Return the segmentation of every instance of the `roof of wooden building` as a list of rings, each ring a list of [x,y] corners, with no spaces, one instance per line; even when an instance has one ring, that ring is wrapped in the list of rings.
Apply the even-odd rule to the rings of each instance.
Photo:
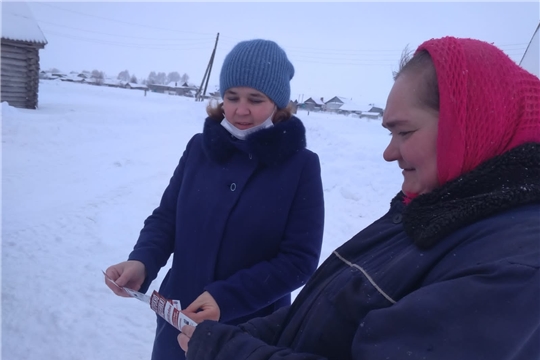
[[[43,46],[47,44],[47,41],[44,35],[27,4],[23,2],[13,2],[3,1],[1,5],[2,9],[2,31],[1,38],[7,40],[18,41],[35,44]]]

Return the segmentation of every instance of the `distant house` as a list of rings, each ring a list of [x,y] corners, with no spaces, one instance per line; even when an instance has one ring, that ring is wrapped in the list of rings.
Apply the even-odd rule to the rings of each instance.
[[[184,90],[184,96],[193,97],[195,97],[199,91],[200,87],[192,83],[184,82],[181,86]],[[208,98],[210,97],[208,91],[203,98]],[[201,97],[202,97],[202,93],[203,89],[204,88],[200,89],[201,93]]]
[[[384,111],[383,109],[372,104],[371,104],[367,107],[369,108],[368,112],[378,113],[381,117],[383,115]]]
[[[199,88],[195,85],[184,82],[185,83],[179,82],[170,82],[166,85],[160,84],[147,84],[149,90],[153,92],[164,93],[175,95],[179,95],[183,96],[194,97],[198,89]]]
[[[314,111],[320,110],[324,110],[325,108],[324,98],[322,97],[312,96],[305,100],[304,103],[299,106],[299,108],[311,111],[316,110]]]
[[[59,79],[67,77],[69,75],[59,72],[52,72],[51,75],[53,78],[61,78]]]
[[[362,112],[359,116],[360,118],[373,119],[375,120],[380,119],[381,116],[382,115],[377,112]]]
[[[179,81],[172,81],[165,85],[166,87],[165,92],[171,95],[182,95],[184,94],[184,90],[181,85],[183,84]]]
[[[22,2],[10,2],[2,1],[1,64],[1,79],[0,83],[1,95],[0,101],[6,101],[12,106],[21,108],[34,109],[38,108],[38,99],[40,70],[39,59],[39,50],[44,48],[47,43],[45,36],[39,27],[26,3]]]
[[[120,88],[125,86],[126,82],[121,80],[116,79],[106,78],[105,80],[104,78],[102,85],[109,87],[111,87]]]
[[[341,114],[349,115],[350,114],[355,114],[359,115],[364,111],[362,106],[356,104],[352,102],[349,102],[342,104],[336,111]]]
[[[342,105],[351,102],[351,100],[347,98],[339,96],[335,96],[329,100],[325,103],[327,112],[328,111],[336,111],[342,107]]]
[[[148,89],[153,92],[162,93],[168,92],[170,88],[166,85],[160,84],[147,84]]]
[[[101,80],[99,80],[93,77],[88,77],[90,78],[85,79],[85,83],[88,84],[93,85],[97,85],[95,86],[101,85]]]
[[[538,77],[540,77],[540,23],[539,23],[526,50],[520,63],[523,68]]]
[[[69,75],[71,76],[61,77],[60,80],[63,81],[70,82],[81,83],[85,82],[85,78],[80,77],[76,75]]]
[[[123,86],[127,89],[133,89],[148,90],[148,87],[146,85],[133,83],[127,83]]]
[[[44,71],[40,71],[39,76],[40,79],[50,79],[48,80],[56,79],[56,77],[53,77],[50,72]]]

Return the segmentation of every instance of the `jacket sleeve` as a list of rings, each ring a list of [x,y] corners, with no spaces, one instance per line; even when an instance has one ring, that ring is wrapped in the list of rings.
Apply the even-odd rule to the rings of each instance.
[[[540,318],[540,274],[539,269],[524,265],[510,264],[501,269],[437,283],[422,288],[410,294],[392,306],[370,312],[363,320],[358,328],[351,347],[351,358],[355,360],[388,359],[437,360],[472,359],[507,360],[528,360],[538,358]],[[313,354],[297,353],[290,349],[273,346],[252,336],[252,330],[209,321],[205,321],[198,325],[189,343],[187,359],[208,360],[236,359],[241,360],[322,360],[323,358]]]
[[[314,360],[324,360],[325,358],[317,355],[304,353],[295,353],[291,349],[269,345],[263,341],[254,337],[237,326],[228,325],[207,320],[199,324],[189,342],[187,354],[187,360],[228,360],[232,359],[239,360]]]
[[[140,261],[145,265],[146,271],[146,277],[139,291],[143,293],[147,291],[151,283],[157,276],[159,271],[167,262],[174,249],[175,237],[177,200],[180,189],[189,152],[196,137],[195,135],[188,143],[184,152],[176,168],[170,181],[163,194],[159,205],[145,221],[139,237],[132,252],[128,255],[128,260],[136,260]]]
[[[372,311],[364,319],[355,336],[352,352],[354,359],[424,359],[453,360],[457,359],[524,360],[537,358],[540,350],[540,271],[536,268],[525,265],[508,263],[503,266],[493,266],[458,278],[442,281],[422,288],[408,295],[390,307]]]
[[[250,314],[265,307],[293,291],[304,284],[317,268],[321,249],[324,223],[324,202],[319,158],[315,153],[309,152],[297,188],[289,214],[283,238],[280,243],[278,255],[271,260],[258,263],[250,268],[241,270],[224,281],[215,281],[204,288],[214,297],[218,304],[227,304],[220,307],[221,315],[220,321],[224,322]]]
[[[280,308],[273,313],[265,317],[255,318],[243,324],[239,325],[240,329],[254,337],[268,343],[270,343],[281,330],[289,312],[290,306],[291,305]]]

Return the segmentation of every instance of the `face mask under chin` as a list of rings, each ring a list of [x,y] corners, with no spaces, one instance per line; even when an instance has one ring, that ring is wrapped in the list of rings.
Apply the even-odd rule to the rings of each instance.
[[[221,125],[232,135],[238,139],[245,140],[248,135],[260,130],[268,128],[273,126],[272,120],[274,113],[272,113],[264,122],[260,124],[250,128],[242,130],[237,128],[230,122],[225,118],[221,121]]]

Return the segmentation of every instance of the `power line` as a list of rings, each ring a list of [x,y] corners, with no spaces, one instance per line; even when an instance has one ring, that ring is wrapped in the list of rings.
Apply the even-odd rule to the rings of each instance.
[[[109,21],[139,27],[143,27],[160,30],[165,31],[171,31],[180,33],[195,34],[209,36],[214,34],[187,31],[158,27],[144,24],[128,22],[116,19],[113,19],[95,15],[89,14],[82,12],[74,10],[67,9],[60,7],[40,2],[36,2],[35,4],[38,4],[68,12],[90,17],[96,18]]]
[[[351,55],[351,53],[373,53],[383,55],[379,53],[401,53],[403,50],[379,49],[326,49],[307,47],[292,46],[286,48],[292,52],[317,54],[319,53],[339,55],[337,53],[344,53],[341,55]],[[210,36],[213,38],[214,34],[186,31],[161,27],[153,26],[145,24],[136,23],[89,14],[74,10],[68,9],[40,2],[35,2],[37,4],[64,11],[81,15],[132,26],[143,27],[165,31]],[[510,49],[506,50],[515,50],[517,51],[524,50],[528,44],[526,43],[518,43],[514,44],[506,44],[494,45],[503,50],[508,47],[518,46],[520,48]],[[222,38],[225,37],[225,42],[229,42],[227,38],[235,40],[235,43],[242,40],[237,38],[225,35],[221,35]],[[101,33],[101,34],[123,37],[129,37],[136,38],[133,36],[124,36],[105,33]],[[69,27],[48,22],[52,25],[64,27],[70,28]],[[95,31],[79,29],[77,30],[98,33],[100,33]],[[40,20],[41,22],[46,23],[46,21]],[[152,38],[147,38],[148,40],[152,40]],[[165,41],[170,39],[161,39]]]
[[[46,21],[40,19],[36,19],[39,23],[75,30],[105,35],[119,37],[128,38],[132,38],[146,40],[174,41],[199,41],[204,39],[197,39],[193,38],[191,39],[169,38],[165,38],[145,37],[125,35],[115,34],[84,29],[63,25],[58,24]],[[211,37],[207,37],[208,40],[213,40]]]
[[[326,65],[339,65],[362,66],[382,66],[387,67],[395,65],[396,67],[399,65],[399,61],[396,61],[392,63],[378,62],[367,63],[355,62],[347,62],[349,61],[341,62],[319,61],[300,59],[295,59],[294,62],[297,63],[323,64]]]
[[[325,54],[331,56],[319,56],[299,55],[291,51],[289,57],[296,62],[314,64],[356,66],[397,66],[399,63],[399,55],[393,56],[389,58],[380,58],[380,56],[391,56],[384,54],[367,54],[349,55]],[[153,43],[149,44],[139,43],[122,42],[84,37],[47,30],[46,33],[75,40],[111,46],[137,49],[156,50],[179,51],[205,50],[209,47],[199,41],[194,43],[176,44],[169,44]],[[521,54],[514,51],[503,51],[510,56],[517,56]],[[377,56],[377,58],[372,57]]]
[[[190,50],[198,50],[207,49],[208,47],[204,46],[192,48],[184,48],[174,47],[170,45],[165,45],[161,44],[157,45],[147,45],[131,43],[124,43],[120,42],[103,40],[99,39],[94,39],[54,32],[55,31],[47,31],[47,33],[80,41],[84,41],[94,43],[106,45],[111,45],[130,48],[143,49],[166,50],[181,50],[185,51]],[[201,44],[189,44],[192,45],[203,45]]]
[[[289,54],[300,62],[321,64],[344,65],[377,66],[389,66],[389,61],[393,65],[397,62],[402,50],[379,49],[330,49],[296,46],[286,47]],[[138,43],[130,43],[99,39],[79,37],[72,34],[60,33],[48,30],[47,33],[77,40],[107,45],[111,45],[130,48],[161,50],[183,50],[181,51],[205,49],[207,47],[185,48],[180,48],[180,46],[192,46],[203,45],[204,39],[162,39],[114,34],[92,30],[88,30],[57,24],[42,20],[37,20],[41,23],[80,31],[103,35],[144,40],[175,41],[173,42],[188,41],[196,41],[189,43],[182,43],[170,44],[152,42],[152,44]],[[38,3],[38,4],[61,10],[82,15],[128,25],[189,34],[195,34],[201,36],[213,36],[213,34],[184,31],[129,22],[93,15],[48,4]],[[517,51],[520,52],[526,48],[527,44],[518,43],[514,44],[506,44],[496,45],[511,56],[518,56],[513,52]],[[231,44],[231,41],[225,39],[225,43]],[[226,38],[235,39],[234,37],[226,36]],[[374,59],[375,55],[378,59]]]
[[[344,56],[348,57],[352,56],[371,57],[383,58],[387,60],[399,59],[402,53],[403,49],[398,50],[382,49],[369,49],[365,48],[355,49],[336,49],[316,48],[304,47],[289,46],[284,47],[290,57],[299,56],[315,58],[321,58],[320,55],[335,56]],[[504,51],[520,51],[525,49],[526,44],[505,44],[501,45],[495,45]],[[229,40],[224,42],[230,45]],[[513,48],[509,48],[509,46],[513,46]],[[523,46],[520,48],[515,46]]]

